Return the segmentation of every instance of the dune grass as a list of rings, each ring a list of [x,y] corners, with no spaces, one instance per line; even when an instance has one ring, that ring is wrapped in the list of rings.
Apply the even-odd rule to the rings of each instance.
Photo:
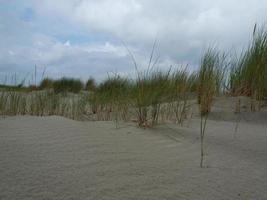
[[[85,98],[86,100],[85,94],[81,95],[71,95],[67,96],[60,94],[56,94],[52,91],[42,91],[26,92],[28,93],[22,92],[12,91],[4,92],[0,92],[0,113],[2,116],[25,115],[46,116],[53,115],[57,115],[79,120],[82,119],[83,114],[86,103]]]
[[[138,77],[135,81],[131,93],[133,103],[137,116],[138,121],[138,125],[142,127],[152,126],[156,124],[158,120],[158,116],[161,104],[167,100],[168,94],[168,84],[169,72],[161,72],[156,70],[149,73],[147,71],[138,73]],[[149,123],[150,120],[150,125]]]
[[[86,82],[85,86],[85,90],[90,91],[95,91],[97,87],[95,79],[91,77],[92,78],[89,78]]]
[[[173,108],[175,115],[176,121],[177,123],[182,125],[184,120],[187,118],[187,111],[190,105],[189,103],[188,105],[188,101],[190,98],[192,93],[190,92],[193,90],[196,83],[196,78],[195,73],[189,74],[187,70],[187,68],[182,68],[184,69],[174,71],[172,75],[171,74],[170,83],[169,94],[173,107]]]
[[[139,127],[151,127],[156,125],[159,121],[159,119],[164,120],[163,113],[162,111],[169,107],[171,111],[175,116],[177,123],[181,123],[187,116],[187,111],[190,106],[188,100],[192,93],[192,89],[196,82],[196,76],[188,73],[186,69],[174,71],[169,70],[164,72],[150,68],[150,72],[145,71],[139,72],[136,79],[124,78],[117,75],[110,76],[98,85],[94,91],[89,96],[89,101],[91,113],[92,114],[97,116],[97,120],[113,120],[117,122],[120,120],[127,121],[135,118]]]
[[[148,71],[138,72],[137,79],[129,78],[124,78],[117,75],[110,76],[98,85],[94,91],[89,96],[89,101],[91,113],[97,115],[97,120],[113,120],[117,122],[120,120],[128,121],[135,118],[139,127],[151,127],[157,124],[160,117],[163,121],[162,111],[167,107],[176,108],[176,119],[180,124],[186,117],[187,110],[189,106],[187,102],[192,89],[193,76],[189,75],[186,69],[180,70],[173,72],[170,69],[164,72],[151,68],[149,73]]]
[[[200,68],[198,74],[198,79],[197,94],[199,106],[200,118],[201,118],[200,131],[201,154],[200,165],[201,169],[203,167],[204,149],[204,140],[206,127],[207,123],[207,119],[210,112],[213,99],[219,93],[221,89],[221,83],[223,78],[224,70],[224,55],[222,54],[214,48],[209,48],[204,54],[201,60]]]
[[[127,78],[123,78],[118,75],[114,74],[116,75],[109,77],[101,83],[99,85],[95,90],[90,96],[90,101],[92,106],[91,109],[94,113],[98,114],[102,114],[102,119],[107,120],[112,120],[115,116],[115,121],[118,122],[118,120],[122,119],[126,120],[127,108],[128,110],[129,96],[130,82]],[[100,119],[99,116],[98,119]]]
[[[78,93],[83,89],[84,85],[82,81],[78,79],[64,77],[58,80],[53,81],[53,88],[56,94],[57,93],[65,93],[69,92],[74,93]]]
[[[266,100],[267,94],[267,30],[263,28],[257,29],[256,24],[254,28],[253,37],[251,43],[249,46],[241,56],[235,60],[232,69],[230,73],[230,87],[232,95],[240,96],[241,95],[247,96],[252,99],[251,104],[251,111],[255,111],[255,100],[260,101]]]
[[[49,89],[53,89],[53,87],[54,81],[52,79],[48,78],[44,78],[40,83],[39,85],[39,89],[42,90]]]

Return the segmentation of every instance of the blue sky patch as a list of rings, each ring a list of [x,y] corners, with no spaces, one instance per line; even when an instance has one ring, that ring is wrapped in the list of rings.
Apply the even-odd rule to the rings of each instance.
[[[23,12],[20,18],[21,19],[24,21],[28,22],[33,20],[34,18],[35,13],[33,9],[29,8],[25,8],[23,11]]]

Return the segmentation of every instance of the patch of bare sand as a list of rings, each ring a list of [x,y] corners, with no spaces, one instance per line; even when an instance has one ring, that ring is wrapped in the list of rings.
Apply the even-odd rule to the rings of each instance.
[[[192,119],[182,127],[172,124],[166,124],[153,129],[146,130],[138,128],[131,124],[121,124],[118,130],[112,122],[79,122],[59,117],[10,117],[0,120],[0,199],[38,200],[81,199],[112,199],[116,200],[135,199],[196,199],[200,200],[233,199],[267,199],[266,189],[267,185],[267,128],[266,123],[248,123],[242,120],[236,134],[234,121],[221,121],[209,120],[207,125],[205,165],[209,167],[203,169],[199,168],[199,119]]]

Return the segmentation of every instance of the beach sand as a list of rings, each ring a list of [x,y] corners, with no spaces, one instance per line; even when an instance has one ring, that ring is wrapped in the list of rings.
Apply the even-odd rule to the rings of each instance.
[[[237,199],[244,200],[263,200],[267,198],[267,109],[254,113],[243,113],[236,133],[234,113],[225,118],[219,117],[220,110],[215,109],[208,121],[205,142],[205,168],[199,168],[200,156],[199,119],[194,118],[184,123],[183,127],[173,124],[164,124],[152,129],[142,129],[131,123],[120,123],[118,130],[113,122],[80,122],[56,116],[44,117],[22,116],[0,118],[0,200],[7,200],[76,200],[97,199],[117,200],[136,199],[140,200],[147,199],[217,200]]]

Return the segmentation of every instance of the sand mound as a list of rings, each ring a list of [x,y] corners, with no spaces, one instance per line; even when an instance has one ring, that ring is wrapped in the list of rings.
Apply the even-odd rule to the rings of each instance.
[[[123,199],[220,199],[267,199],[266,189],[267,185],[267,173],[266,169],[267,163],[267,128],[266,124],[241,123],[237,133],[234,132],[235,123],[209,120],[206,141],[206,152],[205,163],[208,168],[199,169],[199,119],[193,119],[183,127],[171,124],[162,125],[154,129],[145,130],[137,128],[131,124],[121,124],[118,130],[112,122],[78,122],[59,117],[9,117],[0,120],[0,199],[17,199],[21,200],[38,199],[42,200],[47,199],[112,199],[116,200]]]

